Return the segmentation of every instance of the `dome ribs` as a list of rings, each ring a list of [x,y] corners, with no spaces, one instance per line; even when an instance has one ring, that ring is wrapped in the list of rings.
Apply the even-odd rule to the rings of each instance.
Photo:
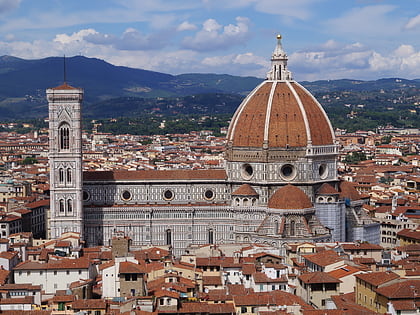
[[[286,84],[277,84],[273,99],[273,105],[272,103],[269,131],[269,147],[302,147],[306,146],[307,142],[305,127],[303,120],[303,117],[296,100],[292,95],[290,90]]]
[[[241,114],[237,117],[238,123],[234,131],[233,138],[233,145],[243,147],[261,147],[263,144],[263,139],[267,106],[271,85],[270,83],[266,82],[259,89],[248,101]]]
[[[308,118],[309,128],[311,135],[312,145],[329,145],[333,144],[333,139],[331,131],[329,122],[325,115],[321,106],[312,96],[297,83],[291,83],[295,89],[305,107],[306,114]]]

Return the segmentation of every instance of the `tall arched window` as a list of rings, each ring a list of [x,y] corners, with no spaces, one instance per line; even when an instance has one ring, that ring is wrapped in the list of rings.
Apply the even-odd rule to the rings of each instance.
[[[65,211],[65,206],[64,201],[65,200],[61,199],[59,201],[59,211],[60,213],[64,213]]]
[[[278,234],[279,232],[279,224],[278,220],[275,220],[274,223],[274,234]]]
[[[166,241],[166,245],[171,245],[172,243],[172,233],[170,229],[167,229],[166,232],[166,238],[165,236],[166,240],[164,241]]]
[[[64,123],[59,128],[59,149],[61,150],[65,150],[69,149],[69,143],[70,133],[69,131],[70,129],[68,124]]]
[[[295,234],[295,221],[293,220],[291,221],[290,222],[290,236],[294,236]]]
[[[71,183],[72,181],[72,172],[71,168],[67,168],[67,173],[66,177],[67,183]]]
[[[210,244],[214,244],[214,231],[213,229],[209,229],[208,232],[208,243]]]
[[[73,206],[72,199],[68,199],[67,202],[67,211],[68,213],[72,213],[73,209]]]
[[[59,183],[63,183],[64,181],[64,172],[63,168],[59,168]]]

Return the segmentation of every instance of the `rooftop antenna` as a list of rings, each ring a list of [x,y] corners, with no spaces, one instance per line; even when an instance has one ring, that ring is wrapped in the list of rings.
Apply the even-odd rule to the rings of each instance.
[[[66,81],[66,58],[64,53],[63,63],[64,69],[63,76],[64,74],[64,84],[68,83]]]

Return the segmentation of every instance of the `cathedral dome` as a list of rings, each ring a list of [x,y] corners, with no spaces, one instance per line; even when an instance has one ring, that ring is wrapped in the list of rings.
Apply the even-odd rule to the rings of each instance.
[[[278,189],[270,198],[268,202],[268,208],[275,209],[303,209],[312,208],[313,205],[308,196],[299,188],[295,186],[289,184],[285,186]]]
[[[230,124],[227,138],[229,148],[262,148],[266,149],[275,148],[305,148],[309,146],[319,146],[334,145],[334,133],[327,115],[317,100],[301,85],[291,79],[291,74],[287,69],[287,57],[282,48],[279,35],[278,42],[271,59],[272,66],[267,79],[254,89],[245,99],[236,111]]]

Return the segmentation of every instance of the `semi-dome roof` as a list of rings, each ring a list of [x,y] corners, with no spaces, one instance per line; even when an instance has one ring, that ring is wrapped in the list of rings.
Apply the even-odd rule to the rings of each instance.
[[[268,202],[268,208],[275,209],[303,209],[312,208],[313,205],[308,196],[299,188],[295,186],[289,184],[285,186],[278,189],[270,198]]]
[[[287,56],[281,47],[280,36],[278,42],[272,56],[272,66],[268,75],[268,79],[255,88],[241,104],[234,115],[229,128],[227,139],[230,147],[275,148],[303,147],[312,146],[334,145],[334,133],[327,115],[317,100],[302,86],[291,78],[291,74],[287,69]]]

